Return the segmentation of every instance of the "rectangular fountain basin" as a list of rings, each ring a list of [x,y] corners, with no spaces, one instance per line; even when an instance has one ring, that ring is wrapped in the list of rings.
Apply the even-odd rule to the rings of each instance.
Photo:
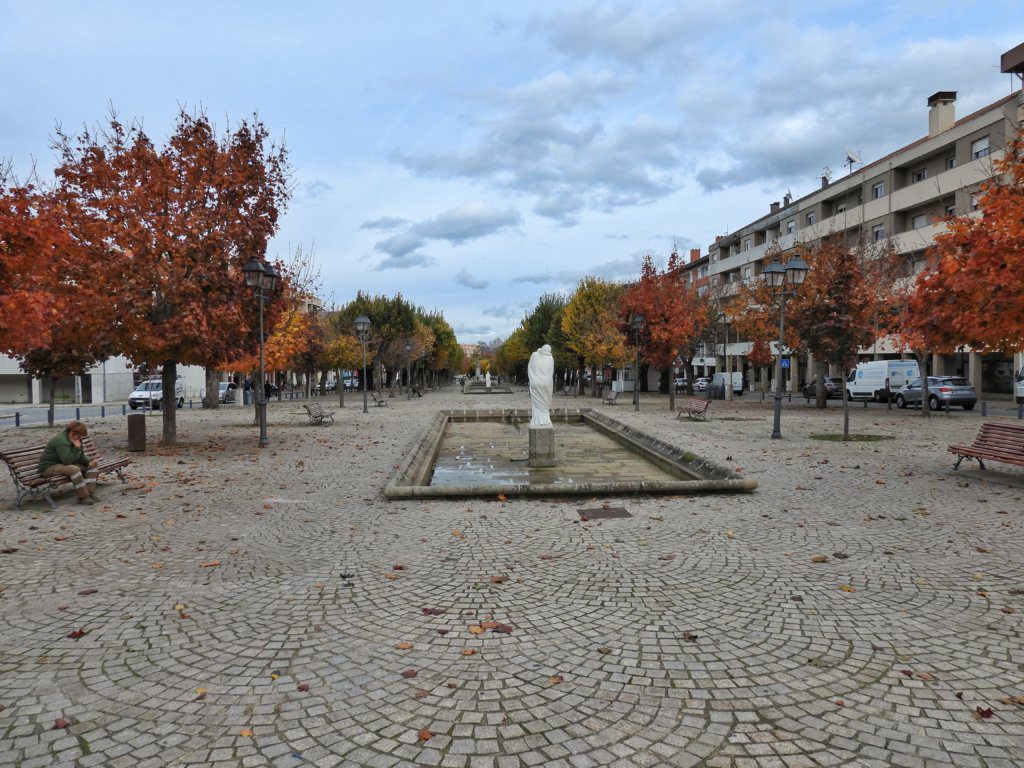
[[[641,493],[695,493],[750,492],[756,488],[756,481],[738,477],[736,473],[592,409],[553,409],[550,414],[555,433],[557,466],[549,468],[527,467],[530,410],[526,409],[440,410],[383,492],[387,498],[433,498],[504,495],[509,496],[621,495]]]

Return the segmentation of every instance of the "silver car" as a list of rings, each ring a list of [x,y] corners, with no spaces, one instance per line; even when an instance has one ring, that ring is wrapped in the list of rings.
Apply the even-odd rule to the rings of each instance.
[[[977,395],[975,389],[966,378],[955,376],[928,376],[928,401],[931,411],[947,406],[960,406],[967,410],[972,410],[977,402]],[[897,390],[895,398],[896,405],[900,408],[906,408],[908,404],[920,405],[923,392],[921,378],[917,378],[912,382]]]

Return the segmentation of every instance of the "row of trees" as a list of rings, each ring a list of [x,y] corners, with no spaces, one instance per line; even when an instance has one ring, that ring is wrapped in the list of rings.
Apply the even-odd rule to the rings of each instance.
[[[9,166],[0,169],[0,351],[17,359],[25,373],[50,382],[51,424],[55,381],[78,374],[115,355],[124,355],[134,368],[160,371],[164,383],[163,444],[176,443],[176,411],[172,405],[178,364],[202,366],[207,370],[207,392],[216,392],[220,371],[255,372],[257,365],[259,305],[244,280],[242,266],[251,258],[264,259],[290,194],[291,174],[285,147],[272,141],[265,126],[255,117],[219,133],[205,115],[180,111],[167,143],[158,147],[137,123],[125,124],[114,114],[102,127],[73,136],[57,129],[54,147],[57,157],[53,183],[43,183],[34,175],[24,183],[14,179]],[[265,301],[266,367],[272,371],[301,371],[309,374],[357,367],[362,352],[350,320],[363,313],[374,322],[368,351],[381,370],[396,368],[396,353],[411,339],[420,365],[446,369],[459,365],[454,334],[441,315],[423,312],[400,297],[358,297],[344,308],[314,317],[302,302],[311,291],[310,262],[299,250],[289,263],[274,262],[282,286]]]
[[[914,352],[924,372],[931,354],[946,354],[969,347],[977,352],[1024,350],[1024,143],[1015,138],[978,195],[982,216],[954,216],[927,252],[925,266],[916,273],[890,240],[869,243],[842,233],[790,249],[786,258],[800,256],[811,266],[806,279],[787,301],[784,346],[791,352],[812,354],[816,362],[818,407],[825,407],[825,392],[821,384],[829,364],[847,370],[856,364],[858,352],[886,334]],[[718,318],[726,320],[750,345],[746,358],[753,367],[767,366],[773,359],[772,344],[778,340],[779,294],[763,282],[743,283],[733,292],[722,287],[699,289],[687,279],[677,254],[673,253],[664,268],[656,267],[650,255],[645,256],[639,278],[627,285],[586,277],[570,298],[545,294],[508,339],[493,352],[497,367],[520,375],[531,352],[545,342],[551,344],[559,368],[580,370],[587,364],[595,370],[606,363],[627,364],[635,352],[629,319],[639,312],[645,319],[640,336],[641,359],[665,370],[679,363],[692,383],[692,359],[701,344],[711,340]],[[769,250],[765,263],[783,255]],[[844,408],[844,431],[848,432],[848,411]],[[671,385],[669,407],[674,408]]]

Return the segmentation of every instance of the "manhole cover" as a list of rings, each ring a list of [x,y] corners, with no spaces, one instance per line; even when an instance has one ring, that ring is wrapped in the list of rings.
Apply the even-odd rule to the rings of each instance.
[[[598,519],[625,518],[631,518],[632,516],[625,508],[619,507],[601,507],[603,508],[580,509],[578,513],[582,521]]]

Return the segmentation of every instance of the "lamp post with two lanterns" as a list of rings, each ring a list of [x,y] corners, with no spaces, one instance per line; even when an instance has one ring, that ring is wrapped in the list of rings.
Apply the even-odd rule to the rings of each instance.
[[[643,327],[645,320],[644,316],[639,313],[635,313],[631,320],[631,324],[634,334],[636,351],[635,366],[634,391],[634,410],[638,412],[640,409],[640,365],[639,359],[640,345],[640,333]]]
[[[797,289],[803,282],[810,267],[800,256],[792,258],[784,265],[776,258],[763,272],[764,279],[778,298],[780,318],[779,322],[778,359],[777,366],[773,430],[771,439],[781,439],[780,427],[782,396],[783,398],[782,366],[784,342],[784,318],[785,302],[787,298],[795,295]],[[793,286],[792,290],[786,290],[787,286]]]
[[[267,398],[265,382],[265,370],[264,349],[265,345],[264,330],[264,304],[269,298],[268,294],[274,291],[277,287],[278,276],[272,265],[266,264],[257,258],[251,258],[242,268],[245,279],[246,285],[254,290],[259,306],[259,387],[256,393],[259,425],[260,431],[259,446],[264,447],[270,444],[267,432]]]
[[[367,402],[367,383],[366,354],[366,348],[371,321],[368,317],[361,315],[355,319],[354,323],[362,348],[362,368],[361,373],[363,397],[363,413],[368,413]]]

